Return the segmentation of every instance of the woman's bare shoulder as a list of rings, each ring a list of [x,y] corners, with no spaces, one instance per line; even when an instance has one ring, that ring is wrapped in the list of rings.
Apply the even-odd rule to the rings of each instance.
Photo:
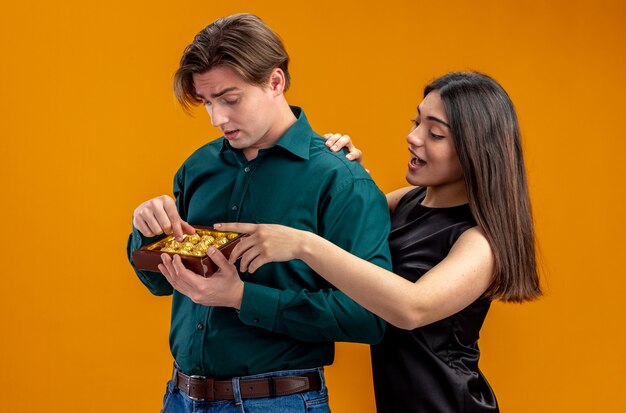
[[[408,186],[406,187],[400,188],[386,194],[389,210],[394,213],[396,207],[403,196],[411,190],[417,188],[414,186]]]

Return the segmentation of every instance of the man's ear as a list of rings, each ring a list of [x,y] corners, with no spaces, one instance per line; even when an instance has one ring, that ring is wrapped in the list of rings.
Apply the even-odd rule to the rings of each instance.
[[[274,68],[271,73],[269,77],[269,86],[272,91],[276,95],[283,94],[285,86],[285,81],[286,81],[284,72],[279,68]]]

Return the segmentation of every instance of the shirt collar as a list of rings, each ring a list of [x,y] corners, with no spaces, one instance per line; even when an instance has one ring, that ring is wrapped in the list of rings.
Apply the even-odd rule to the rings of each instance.
[[[310,144],[310,139],[317,134],[312,129],[302,108],[295,106],[290,106],[291,109],[296,118],[296,120],[276,143],[273,147],[276,146],[280,147],[302,159],[307,160],[309,159]],[[236,151],[236,149],[232,148],[226,139],[223,139],[222,147],[219,151],[222,153],[227,150]],[[264,150],[271,149],[272,148],[268,148]]]

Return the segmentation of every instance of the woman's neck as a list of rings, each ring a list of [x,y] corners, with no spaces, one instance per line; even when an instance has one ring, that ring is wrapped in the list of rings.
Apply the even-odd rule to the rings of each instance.
[[[427,207],[434,208],[447,208],[462,205],[468,203],[468,198],[464,181],[461,180],[455,183],[442,186],[433,186],[427,187],[424,199],[421,204]]]

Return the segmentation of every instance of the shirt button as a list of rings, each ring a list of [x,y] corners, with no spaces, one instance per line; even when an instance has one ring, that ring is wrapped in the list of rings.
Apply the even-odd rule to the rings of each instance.
[[[259,319],[255,317],[256,318],[254,318],[251,320],[255,323],[258,323],[259,321]]]
[[[197,325],[197,329],[200,330],[202,330],[204,327],[202,323],[198,323]]]
[[[239,206],[235,205],[230,208],[234,211],[235,211],[239,208],[237,207]]]
[[[244,172],[248,173],[250,171],[250,167],[245,167],[244,170]]]

